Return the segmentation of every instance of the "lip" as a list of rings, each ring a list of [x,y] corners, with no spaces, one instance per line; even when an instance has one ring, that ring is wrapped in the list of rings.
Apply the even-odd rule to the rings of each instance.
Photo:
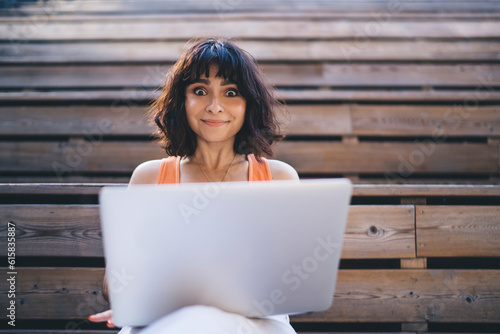
[[[206,124],[210,126],[217,127],[219,127],[228,123],[228,121],[216,120],[203,120],[202,118],[202,121]]]

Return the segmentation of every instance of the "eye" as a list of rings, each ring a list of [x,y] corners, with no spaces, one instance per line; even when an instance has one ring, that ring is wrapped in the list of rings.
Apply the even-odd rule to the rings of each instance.
[[[230,89],[226,91],[226,95],[229,97],[234,97],[239,95],[238,91],[235,89]]]
[[[200,96],[206,95],[206,94],[205,90],[199,87],[198,87],[194,89],[193,92],[195,95]]]

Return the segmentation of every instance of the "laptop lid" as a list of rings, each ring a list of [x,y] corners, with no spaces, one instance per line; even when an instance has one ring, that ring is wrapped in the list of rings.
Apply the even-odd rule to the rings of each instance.
[[[251,317],[260,317],[281,314],[291,314],[325,310],[331,307],[350,199],[352,185],[348,179],[323,179],[317,180],[260,182],[198,183],[167,185],[141,185],[130,187],[104,187],[99,195],[102,229],[111,307],[116,325],[144,326],[175,310],[192,305],[207,305]]]

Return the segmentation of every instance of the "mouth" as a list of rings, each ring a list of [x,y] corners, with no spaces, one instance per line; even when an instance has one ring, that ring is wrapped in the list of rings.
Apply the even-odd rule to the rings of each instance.
[[[216,120],[203,120],[202,118],[202,121],[206,124],[210,126],[217,127],[219,127],[228,123],[228,121]]]

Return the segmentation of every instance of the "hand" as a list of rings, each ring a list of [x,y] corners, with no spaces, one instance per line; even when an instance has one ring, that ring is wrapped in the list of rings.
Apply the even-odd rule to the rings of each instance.
[[[115,328],[116,327],[113,322],[112,315],[112,310],[108,310],[103,312],[91,315],[87,318],[92,322],[106,322],[107,327],[111,328]]]

